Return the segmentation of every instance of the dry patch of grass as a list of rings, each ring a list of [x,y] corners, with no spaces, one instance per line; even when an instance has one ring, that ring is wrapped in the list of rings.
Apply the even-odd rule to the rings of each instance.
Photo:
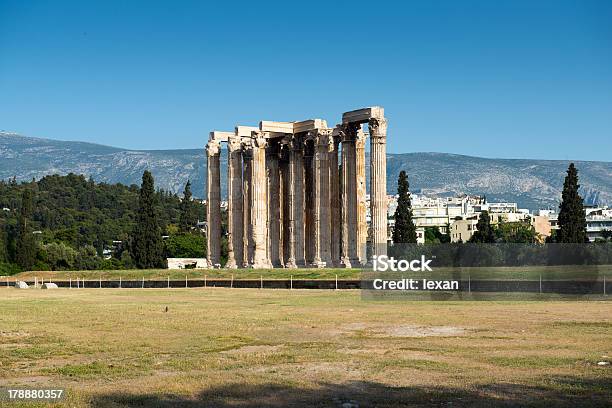
[[[305,291],[230,289],[113,290],[87,290],[23,291],[0,288],[0,386],[63,386],[69,389],[69,397],[62,405],[77,407],[186,406],[254,407],[259,406],[338,406],[354,400],[359,406],[446,405],[459,406],[530,405],[576,405],[605,406],[610,402],[612,385],[610,366],[597,366],[597,362],[612,354],[612,302],[370,302],[362,300],[358,291]]]

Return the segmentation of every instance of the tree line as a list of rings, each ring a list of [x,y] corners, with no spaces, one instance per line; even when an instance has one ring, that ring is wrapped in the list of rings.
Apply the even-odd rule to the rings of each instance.
[[[203,204],[193,199],[189,180],[185,186],[182,199],[176,194],[154,188],[154,181],[150,172],[145,170],[141,186],[116,184],[98,183],[81,175],[70,174],[65,176],[51,175],[36,181],[18,183],[15,179],[0,182],[0,274],[11,274],[24,270],[75,270],[149,268],[165,268],[165,257],[205,257],[205,235],[196,227],[198,220],[205,220],[205,208]]]

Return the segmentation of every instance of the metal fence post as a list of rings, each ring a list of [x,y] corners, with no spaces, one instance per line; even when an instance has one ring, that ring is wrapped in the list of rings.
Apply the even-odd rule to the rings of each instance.
[[[539,293],[542,294],[542,277],[540,273],[539,278]]]

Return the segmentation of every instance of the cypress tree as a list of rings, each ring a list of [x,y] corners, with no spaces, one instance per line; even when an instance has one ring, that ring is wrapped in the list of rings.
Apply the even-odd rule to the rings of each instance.
[[[412,219],[411,200],[409,190],[409,184],[406,172],[401,170],[398,180],[398,204],[394,215],[395,223],[392,238],[394,243],[417,243],[416,228]]]
[[[15,251],[15,262],[24,270],[29,270],[34,266],[36,255],[36,246],[30,224],[30,220],[32,213],[32,191],[26,188],[22,194],[20,211],[18,220],[17,237]]]
[[[155,202],[154,181],[153,177],[149,171],[144,171],[142,179],[142,184],[139,197],[139,209],[137,215],[137,220],[132,235],[132,256],[137,267],[141,269],[154,268],[165,268],[166,262],[164,255],[164,246],[161,234],[161,229],[157,221],[157,212],[155,208]]]
[[[192,199],[191,184],[189,180],[185,186],[183,195],[183,199],[180,206],[180,210],[179,227],[182,232],[189,232],[191,228],[195,223],[195,214]]]
[[[582,243],[587,242],[586,227],[586,215],[583,203],[583,199],[578,192],[580,186],[578,183],[578,172],[573,163],[570,163],[564,182],[562,197],[562,201],[559,207],[560,208],[558,220],[559,230],[557,236],[557,242],[564,243]]]
[[[469,242],[482,243],[495,243],[495,237],[493,229],[491,225],[490,216],[487,210],[481,212],[479,219],[476,226],[476,230]]]
[[[6,262],[9,260],[8,253],[8,242],[6,229],[4,224],[0,223],[0,262]]]

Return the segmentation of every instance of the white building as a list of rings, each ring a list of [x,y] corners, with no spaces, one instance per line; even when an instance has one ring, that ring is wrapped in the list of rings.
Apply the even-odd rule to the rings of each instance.
[[[519,209],[517,203],[502,202],[498,203],[488,203],[484,197],[463,195],[452,197],[440,197],[415,194],[411,194],[412,215],[415,226],[423,231],[423,243],[425,229],[429,227],[437,227],[441,233],[451,234],[451,242],[467,241],[472,236],[479,214],[483,211],[489,211],[493,225],[502,222],[509,222],[530,221],[529,211],[525,209]],[[394,225],[392,218],[397,207],[397,196],[390,196],[389,207],[388,209],[390,232]],[[454,229],[452,227],[458,220],[459,222]],[[450,226],[451,231],[447,231]]]
[[[478,204],[473,206],[473,213],[479,213],[483,211],[487,211],[490,213],[515,213],[519,212],[518,206],[517,203],[499,202],[501,203],[486,203]],[[528,210],[522,210],[520,212],[524,212]]]
[[[466,215],[470,212],[474,197],[465,196],[453,197],[436,197],[421,195],[411,194],[411,200],[413,220],[417,228],[438,227],[442,233],[447,233],[447,227],[455,218]],[[397,207],[397,196],[390,197],[388,216],[392,218]]]
[[[168,269],[206,269],[208,264],[206,258],[167,258]]]
[[[605,238],[602,233],[605,231],[612,231],[612,210],[607,207],[587,208],[586,209],[587,236],[591,242],[596,240]]]
[[[460,242],[468,242],[472,237],[477,229],[476,227],[479,217],[477,213],[473,215],[462,219],[454,220],[450,227],[450,236],[451,242],[455,243]]]

